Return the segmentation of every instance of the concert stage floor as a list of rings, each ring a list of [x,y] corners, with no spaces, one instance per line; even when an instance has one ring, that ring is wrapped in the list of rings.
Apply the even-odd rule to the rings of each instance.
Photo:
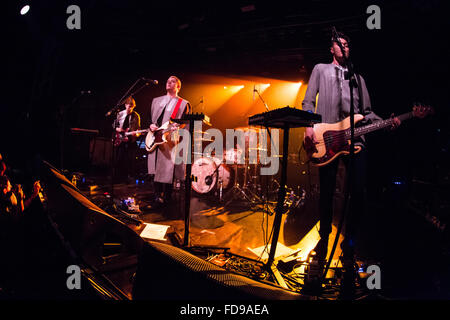
[[[269,242],[268,238],[271,231],[274,217],[273,211],[268,215],[263,205],[253,205],[245,200],[238,197],[226,205],[224,201],[220,202],[218,196],[212,195],[201,195],[193,193],[191,200],[189,239],[190,246],[215,246],[229,248],[229,252],[252,259],[257,259],[261,256],[251,250],[265,245]],[[166,225],[172,227],[167,231],[176,233],[178,238],[183,240],[185,226],[184,203],[184,190],[174,191],[172,205],[162,210],[154,211],[144,208],[149,204],[153,193],[151,183],[147,182],[135,184],[115,184],[113,193],[116,203],[129,197],[134,198],[139,207],[140,213],[128,211],[131,216],[148,223]],[[301,208],[302,212],[296,210],[283,215],[282,225],[279,238],[280,250],[277,246],[277,254],[282,254],[281,250],[285,246],[293,250],[299,250],[298,245],[300,241],[311,229],[316,230],[318,219],[315,212],[307,212]],[[97,187],[92,193],[88,188],[80,188],[90,200],[101,207],[110,200],[104,195],[111,192],[111,185],[106,183],[96,183],[96,178],[91,179]],[[310,240],[309,246],[315,246],[317,231]],[[295,214],[302,215],[303,220],[298,218]],[[273,205],[269,206],[273,209]]]
[[[357,260],[366,265],[378,265],[381,271],[381,290],[372,291],[365,289],[364,293],[383,299],[450,299],[450,277],[448,273],[450,266],[449,236],[445,226],[439,230],[431,222],[427,209],[420,207],[420,196],[399,199],[396,190],[387,190],[382,199],[368,203],[368,212],[361,220],[356,246]],[[266,213],[263,207],[251,207],[247,202],[237,199],[226,206],[213,196],[193,195],[191,201],[190,246],[227,247],[230,253],[247,258],[251,261],[259,260],[264,263],[266,256],[259,258],[261,252],[253,249],[263,248],[270,240],[274,215]],[[17,233],[16,238],[22,241],[10,247],[11,255],[5,254],[4,262],[9,260],[11,289],[0,292],[0,296],[12,297],[71,299],[90,299],[85,293],[77,292],[63,296],[57,292],[68,293],[60,286],[65,284],[67,276],[65,269],[71,262],[68,254],[50,227],[32,222],[28,232]],[[148,223],[170,226],[168,233],[178,237],[168,237],[167,243],[177,246],[173,239],[183,240],[184,231],[183,192],[174,192],[174,204],[164,211],[149,212],[144,209],[152,195],[152,183],[114,184],[114,200],[133,198],[143,211],[136,215],[117,215],[108,209],[112,187],[107,177],[85,176],[84,184],[78,183],[78,188],[91,201],[118,218],[133,217]],[[277,256],[283,251],[289,253],[298,250],[298,255],[303,259],[318,240],[317,194],[311,193],[303,205],[283,215],[277,249],[276,261],[284,258]],[[329,252],[335,237],[340,215],[335,215],[333,223],[333,233],[330,238]],[[336,262],[340,252],[339,244],[332,265]],[[31,264],[36,272],[30,273],[26,270]]]
[[[450,265],[450,258],[445,235],[436,231],[425,219],[426,213],[422,211],[412,210],[409,202],[399,203],[392,200],[395,190],[390,190],[382,201],[368,203],[368,214],[361,218],[356,250],[358,261],[366,266],[374,264],[380,266],[382,273],[382,289],[377,294],[382,297],[396,299],[449,299],[450,278],[446,271]],[[262,206],[252,207],[246,200],[237,199],[226,206],[213,195],[209,196],[193,194],[191,199],[190,226],[190,246],[215,246],[228,248],[231,253],[248,258],[265,262],[269,249],[263,256],[259,250],[270,242],[274,214],[268,214]],[[291,252],[296,251],[304,259],[319,239],[318,228],[317,194],[308,194],[305,204],[283,215],[275,260],[282,259]],[[143,207],[148,204],[152,194],[152,185],[148,182],[135,184],[114,184],[114,199],[134,198],[143,210],[136,217],[144,222],[171,226],[167,232],[174,232],[182,242],[184,232],[184,192],[178,191],[174,192],[172,205],[164,211],[148,212]],[[81,189],[89,199],[101,207],[107,199],[104,193],[110,193],[112,186],[101,179],[92,178],[91,182],[98,187],[92,192],[87,188]],[[340,217],[336,214],[333,221],[333,232],[330,237],[328,253],[331,251]],[[333,260],[332,266],[336,266],[341,250],[338,244]],[[337,211],[340,212],[338,199]]]

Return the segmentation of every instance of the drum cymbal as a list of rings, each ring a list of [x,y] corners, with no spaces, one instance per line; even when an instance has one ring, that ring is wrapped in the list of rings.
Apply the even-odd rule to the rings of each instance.
[[[245,126],[247,127],[242,127],[234,128],[235,132],[236,130],[247,131],[253,131],[257,132],[261,131],[261,128],[253,126]]]

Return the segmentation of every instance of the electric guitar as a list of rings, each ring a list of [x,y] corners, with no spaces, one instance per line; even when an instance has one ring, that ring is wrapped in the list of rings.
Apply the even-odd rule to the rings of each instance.
[[[178,125],[173,123],[169,120],[163,124],[156,130],[153,132],[149,130],[148,131],[145,141],[145,147],[148,152],[153,152],[158,146],[167,142],[168,142],[168,135],[169,137],[171,131],[177,128]]]
[[[316,151],[309,155],[310,161],[317,166],[324,166],[330,163],[340,155],[350,153],[350,139],[351,135],[350,128],[350,117],[348,117],[339,122],[331,124],[327,123],[319,123],[314,125],[313,128],[316,140]],[[393,117],[388,119],[374,122],[370,124],[355,128],[354,129],[354,136],[355,138],[365,134],[385,128],[391,127],[394,121]],[[429,114],[434,112],[432,108],[428,106],[414,106],[412,111],[398,116],[401,121],[404,121],[414,117],[423,118]],[[355,124],[363,119],[365,117],[360,114],[355,114],[354,119]],[[355,146],[354,150],[355,154],[363,149],[359,146]]]
[[[131,131],[117,132],[115,133],[114,142],[114,146],[116,147],[120,145],[121,143],[129,141],[129,136],[132,135],[144,133],[149,131],[149,129],[144,129],[142,130]],[[125,130],[129,130],[129,127],[128,129]]]

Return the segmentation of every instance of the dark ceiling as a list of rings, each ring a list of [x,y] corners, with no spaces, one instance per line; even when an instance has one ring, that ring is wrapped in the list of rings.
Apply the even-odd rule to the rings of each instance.
[[[332,25],[352,38],[355,65],[363,71],[380,62],[398,64],[400,59],[410,59],[416,64],[418,59],[435,57],[426,51],[430,48],[437,52],[444,48],[444,43],[433,43],[431,47],[414,46],[415,56],[404,57],[412,43],[422,42],[422,37],[427,37],[427,45],[431,42],[429,37],[434,36],[448,26],[443,1],[331,1],[325,0],[260,2],[256,1],[100,1],[90,0],[66,1],[47,1],[32,4],[32,8],[26,17],[17,14],[20,3],[9,9],[12,19],[15,45],[24,53],[18,55],[30,64],[26,71],[30,72],[37,63],[48,73],[70,70],[72,74],[73,86],[81,86],[74,79],[91,82],[93,74],[108,74],[108,79],[112,76],[138,72],[150,77],[174,70],[178,72],[201,72],[258,75],[276,78],[306,80],[314,64],[329,61],[330,56],[327,48]],[[370,30],[366,27],[367,7],[374,3],[380,5],[382,17],[382,30]],[[78,4],[81,10],[81,30],[68,30],[66,26],[68,4]],[[14,53],[13,60],[19,56]]]
[[[331,61],[328,47],[332,25],[351,37],[353,63],[366,79],[373,102],[383,116],[404,110],[415,100],[426,99],[442,110],[446,110],[448,85],[449,56],[450,52],[448,43],[449,21],[445,1],[425,0],[403,1],[338,1],[320,0],[298,1],[117,1],[106,0],[32,1],[30,13],[21,17],[18,12],[25,1],[8,2],[6,10],[6,39],[10,50],[5,50],[4,65],[8,80],[5,87],[8,94],[2,101],[2,108],[13,121],[9,124],[15,127],[25,119],[31,121],[34,125],[44,123],[50,128],[59,121],[55,115],[61,106],[69,103],[82,90],[94,90],[97,107],[103,113],[108,106],[113,105],[134,80],[143,76],[163,81],[169,74],[178,74],[182,79],[193,73],[256,76],[306,82],[315,63]],[[365,24],[369,16],[365,11],[370,4],[377,4],[381,10],[381,30],[369,30]],[[81,30],[68,30],[66,8],[74,3],[81,8]]]

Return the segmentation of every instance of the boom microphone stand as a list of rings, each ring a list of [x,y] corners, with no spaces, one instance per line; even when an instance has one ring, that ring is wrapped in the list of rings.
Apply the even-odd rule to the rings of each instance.
[[[346,216],[352,210],[354,210],[354,200],[352,197],[354,186],[354,117],[354,104],[353,89],[357,87],[353,66],[350,58],[346,56],[342,44],[339,39],[339,36],[334,26],[332,28],[333,37],[332,35],[333,41],[337,43],[342,53],[348,72],[345,78],[349,80],[350,98],[350,147],[349,162],[347,176],[347,185],[343,210],[334,243],[324,272],[321,279],[324,280],[330,267],[331,263]],[[344,246],[344,268],[345,272],[343,289],[345,291],[349,288],[345,285],[351,280],[347,277],[351,277],[352,285],[353,286],[354,259],[352,255],[351,261],[346,261],[345,251],[349,250],[348,247]],[[351,289],[349,292],[340,292],[348,298],[352,298],[353,291]]]
[[[266,111],[270,111],[270,110],[267,104],[263,99],[261,95],[258,90],[254,87],[253,92],[255,92],[259,95],[258,96],[264,105],[266,109]]]

